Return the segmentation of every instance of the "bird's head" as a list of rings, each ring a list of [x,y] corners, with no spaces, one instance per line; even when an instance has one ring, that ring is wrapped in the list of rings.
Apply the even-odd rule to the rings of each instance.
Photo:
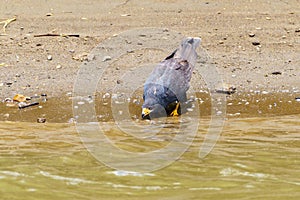
[[[146,100],[142,107],[142,119],[151,119],[161,117],[167,116],[165,108],[156,100],[151,98]]]

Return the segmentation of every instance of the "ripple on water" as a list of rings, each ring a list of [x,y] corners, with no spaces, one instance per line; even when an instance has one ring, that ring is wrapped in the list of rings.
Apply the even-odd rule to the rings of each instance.
[[[300,199],[294,196],[299,194],[299,168],[300,162],[299,157],[300,119],[299,115],[267,117],[229,119],[225,124],[221,137],[212,152],[204,160],[198,157],[199,149],[208,127],[208,123],[201,124],[197,135],[189,149],[179,158],[168,166],[157,171],[143,173],[110,168],[91,156],[79,141],[79,136],[73,126],[64,124],[36,124],[20,122],[10,123],[0,121],[0,191],[2,199],[33,199],[40,199],[41,194],[50,194],[49,199],[73,199],[87,196],[91,199],[96,199],[100,196],[106,199],[121,199],[134,197],[144,199],[159,199],[164,196],[168,199],[192,199],[199,196],[203,199],[233,199],[237,197],[259,197],[263,194],[263,199],[273,199],[277,196],[283,199]],[[149,145],[150,150],[162,147],[162,145],[147,144],[134,138],[129,139],[106,123],[108,134],[111,138],[118,140],[123,139],[120,144],[129,146],[128,151]],[[178,127],[175,122],[170,121],[160,129],[164,131],[163,137]],[[163,157],[160,154],[157,158]],[[186,125],[183,121],[182,126]]]

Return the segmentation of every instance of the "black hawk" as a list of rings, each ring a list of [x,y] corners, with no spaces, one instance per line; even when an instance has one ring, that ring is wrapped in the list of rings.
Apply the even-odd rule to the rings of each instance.
[[[144,85],[144,93],[143,95],[144,103],[142,107],[142,119],[148,119],[165,116],[177,116],[181,114],[181,104],[187,103],[187,97],[186,93],[190,86],[190,82],[192,74],[197,58],[196,48],[200,45],[201,39],[197,37],[188,37],[183,40],[178,48],[169,56],[159,63],[150,75],[146,81]]]

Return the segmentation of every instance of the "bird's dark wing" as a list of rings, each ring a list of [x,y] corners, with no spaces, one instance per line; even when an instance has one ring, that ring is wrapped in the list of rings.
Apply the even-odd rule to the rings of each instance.
[[[165,73],[161,77],[161,81],[164,86],[169,89],[169,94],[176,95],[177,100],[181,102],[186,101],[186,92],[189,88],[190,86],[189,82],[190,82],[192,70],[191,67],[187,61],[182,60],[174,58],[167,60],[164,61],[166,68]]]
[[[178,59],[173,58],[169,58],[169,59],[162,61],[155,69],[151,74],[147,80],[144,87],[144,97],[155,97],[167,103],[171,103],[175,101],[186,101],[186,92],[189,88],[189,83],[191,76],[191,68],[187,61],[181,61]]]

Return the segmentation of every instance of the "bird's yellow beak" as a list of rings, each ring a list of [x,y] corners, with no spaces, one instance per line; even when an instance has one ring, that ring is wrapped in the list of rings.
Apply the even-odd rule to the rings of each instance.
[[[148,117],[151,112],[151,110],[147,108],[143,108],[142,111],[142,118],[146,118],[147,115]]]
[[[142,113],[144,115],[149,115],[151,111],[151,110],[147,108],[143,108]]]

